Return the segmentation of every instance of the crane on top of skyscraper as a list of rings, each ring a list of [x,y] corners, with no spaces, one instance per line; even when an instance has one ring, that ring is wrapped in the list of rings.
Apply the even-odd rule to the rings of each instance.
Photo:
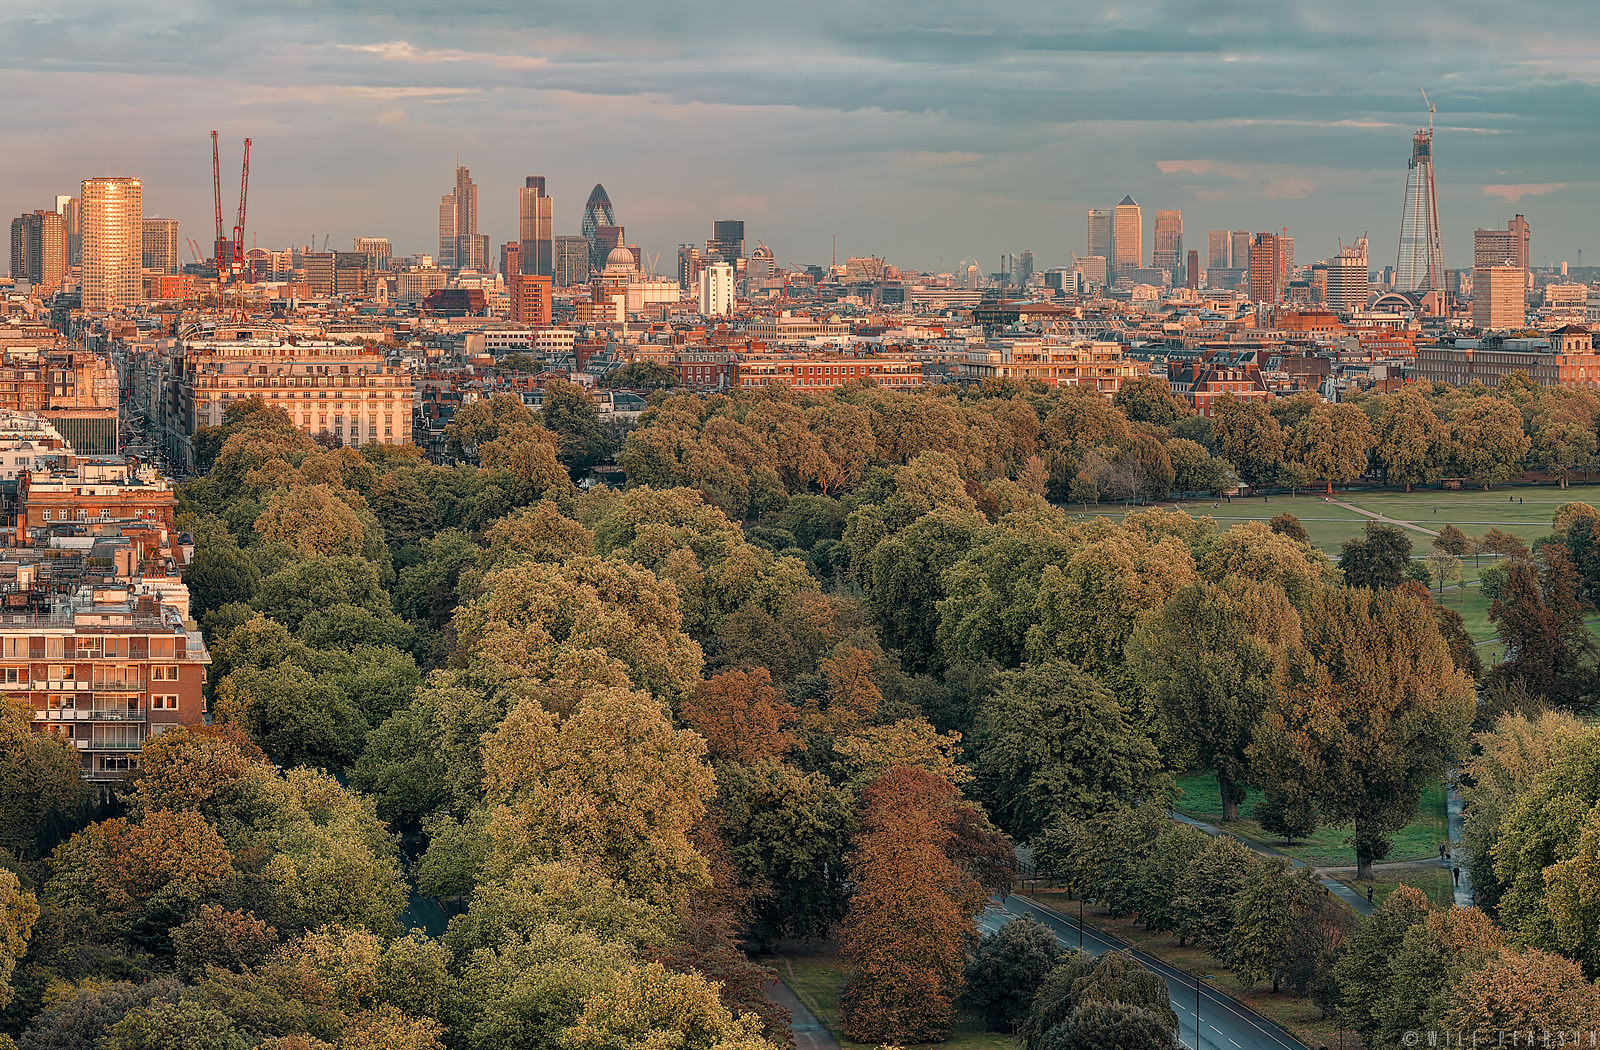
[[[1432,149],[1436,108],[1427,97],[1425,90],[1420,89],[1428,112],[1428,128],[1417,130],[1413,137],[1413,150],[1409,161],[1396,268],[1395,288],[1399,291],[1417,293],[1444,292],[1445,278],[1437,203]]]

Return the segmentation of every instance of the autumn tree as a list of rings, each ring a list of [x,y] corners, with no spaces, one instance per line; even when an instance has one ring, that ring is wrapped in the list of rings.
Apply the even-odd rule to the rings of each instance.
[[[856,1041],[936,1041],[947,1037],[954,1019],[955,1001],[963,986],[964,944],[989,892],[949,856],[961,803],[958,793],[945,781],[921,770],[896,769],[880,778],[864,793],[862,825],[848,863],[855,890],[840,934],[851,976],[840,1003],[845,1032]]]
[[[1467,1033],[1477,1033],[1485,1043],[1505,1032],[1526,1031],[1592,1031],[1600,1026],[1600,991],[1575,961],[1536,949],[1516,950],[1505,946],[1486,965],[1467,974],[1456,987],[1444,1019],[1448,1025],[1470,1039]]]
[[[1303,543],[1310,543],[1310,537],[1303,525],[1297,517],[1288,511],[1283,511],[1271,518],[1268,523],[1271,531],[1292,540]]]
[[[1384,588],[1391,589],[1398,587],[1405,579],[1412,552],[1412,543],[1398,526],[1369,520],[1363,528],[1364,537],[1343,541],[1338,565],[1350,587]]]
[[[1437,550],[1455,557],[1460,558],[1471,552],[1472,548],[1472,540],[1456,525],[1447,523],[1441,526],[1437,535],[1432,542],[1432,546]]]
[[[1372,862],[1388,853],[1391,834],[1411,819],[1421,795],[1462,752],[1475,709],[1471,680],[1457,668],[1428,608],[1420,599],[1401,593],[1360,589],[1332,589],[1320,597],[1304,625],[1305,654],[1293,662],[1286,683],[1266,712],[1249,754],[1264,784],[1306,784],[1324,819],[1352,822],[1359,877],[1368,877]]]
[[[1579,708],[1594,691],[1595,645],[1588,632],[1584,617],[1589,605],[1579,592],[1579,580],[1564,547],[1549,544],[1541,550],[1542,565],[1517,559],[1508,566],[1505,581],[1488,612],[1505,644],[1508,659],[1493,671],[1494,678],[1515,684],[1560,706]]]
[[[779,698],[766,668],[726,671],[698,684],[682,703],[680,714],[684,721],[706,739],[710,757],[749,764],[768,758],[780,758],[797,745],[796,739],[787,729],[797,716],[792,706]]]
[[[1252,486],[1259,487],[1269,484],[1276,478],[1279,466],[1283,460],[1286,442],[1283,428],[1260,399],[1240,399],[1226,393],[1214,402],[1214,426],[1223,454],[1233,465],[1243,479]]]
[[[1516,405],[1503,397],[1484,395],[1472,400],[1454,416],[1451,422],[1452,440],[1452,461],[1461,475],[1478,483],[1485,489],[1520,475],[1523,461],[1532,445],[1524,430],[1522,415]]]

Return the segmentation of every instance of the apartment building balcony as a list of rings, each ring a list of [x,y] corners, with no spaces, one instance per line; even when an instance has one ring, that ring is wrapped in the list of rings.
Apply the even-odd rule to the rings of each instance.
[[[146,722],[147,716],[143,709],[121,707],[84,710],[80,709],[55,709],[35,712],[34,721],[51,723],[60,722]]]

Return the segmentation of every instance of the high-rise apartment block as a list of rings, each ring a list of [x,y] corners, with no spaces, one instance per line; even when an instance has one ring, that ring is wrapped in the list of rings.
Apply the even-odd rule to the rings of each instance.
[[[1252,300],[1259,303],[1276,304],[1283,300],[1284,273],[1280,250],[1280,239],[1277,233],[1259,233],[1252,237],[1249,249],[1249,293]]]
[[[557,287],[573,287],[587,282],[590,274],[590,241],[583,236],[562,235],[555,237],[555,283]]]
[[[1152,268],[1177,272],[1183,264],[1183,228],[1181,211],[1174,209],[1159,209],[1155,214]]]
[[[553,226],[553,199],[545,194],[545,176],[531,175],[526,177],[524,186],[519,189],[519,238],[522,273],[553,278],[555,271],[555,256]]]
[[[1119,275],[1142,267],[1142,214],[1139,206],[1130,195],[1126,195],[1115,209],[1113,228],[1112,269]]]
[[[1370,301],[1370,276],[1367,238],[1363,235],[1352,245],[1345,247],[1326,265],[1325,276],[1326,285],[1323,295],[1324,304],[1335,313],[1353,313],[1366,310]]]
[[[722,316],[732,313],[735,295],[733,267],[725,262],[715,262],[701,270],[699,277],[698,301],[700,314],[707,316]]]
[[[44,294],[53,294],[58,290],[68,270],[68,250],[65,224],[62,216],[54,211],[37,210],[13,219],[11,230],[11,273],[14,279],[24,279]]]
[[[1525,306],[1527,274],[1521,267],[1501,265],[1474,266],[1472,313],[1474,326],[1485,331],[1502,331],[1519,328],[1525,323],[1526,313]]]
[[[1112,251],[1112,213],[1110,209],[1089,209],[1087,216],[1087,229],[1086,256],[1110,260]]]
[[[143,245],[142,182],[137,178],[109,177],[84,180],[81,192],[83,232],[82,307],[89,311],[114,311],[133,307],[142,300],[142,261]]]
[[[1210,230],[1207,235],[1207,269],[1232,269],[1231,256],[1231,231]]]
[[[1518,213],[1513,219],[1508,221],[1506,229],[1477,229],[1474,233],[1474,267],[1511,266],[1526,270],[1530,267],[1531,239],[1531,229],[1525,218]]]
[[[142,219],[142,265],[144,269],[163,274],[178,274],[180,270],[179,220],[157,217]]]
[[[81,198],[57,194],[55,211],[63,217],[66,231],[68,250],[68,270],[81,267],[82,232],[81,209]]]

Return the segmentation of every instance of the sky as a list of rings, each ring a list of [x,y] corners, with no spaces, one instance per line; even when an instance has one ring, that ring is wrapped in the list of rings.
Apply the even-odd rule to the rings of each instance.
[[[1470,265],[1472,230],[1524,213],[1532,226],[1534,265],[1599,258],[1600,6],[1573,0],[1279,0],[1126,0],[943,4],[926,0],[815,0],[808,4],[603,0],[556,4],[526,0],[225,0],[0,0],[0,206],[8,216],[46,206],[90,175],[136,175],[145,181],[145,212],[182,219],[184,234],[204,244],[212,232],[209,129],[222,132],[225,226],[234,225],[242,138],[253,138],[247,237],[268,248],[387,235],[399,254],[436,251],[437,198],[451,188],[457,154],[479,184],[480,228],[497,246],[516,235],[516,192],[526,174],[545,174],[559,233],[577,233],[583,204],[596,181],[605,184],[629,239],[671,273],[677,244],[704,242],[715,218],[745,218],[749,246],[765,241],[783,267],[815,263],[872,253],[917,270],[998,269],[1001,253],[1031,250],[1041,270],[1085,251],[1085,212],[1132,194],[1145,210],[1147,256],[1156,208],[1183,209],[1186,247],[1204,250],[1207,228],[1290,229],[1302,264],[1368,233],[1374,268],[1393,264],[1412,132],[1427,119],[1419,87],[1435,102],[1438,201],[1447,266]]]

